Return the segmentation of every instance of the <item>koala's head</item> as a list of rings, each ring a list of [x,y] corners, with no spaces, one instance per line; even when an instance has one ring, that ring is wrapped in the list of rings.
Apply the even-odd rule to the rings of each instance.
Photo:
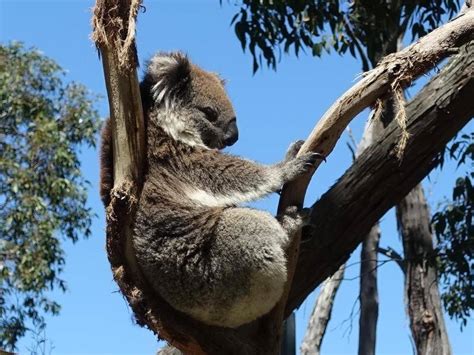
[[[234,109],[225,91],[222,79],[218,75],[203,70],[190,62],[184,54],[176,52],[167,54],[160,53],[152,57],[148,63],[144,78],[141,84],[141,89],[144,109],[148,114],[149,124],[156,124],[166,132],[172,138],[192,146],[221,149],[235,143],[239,137]]]

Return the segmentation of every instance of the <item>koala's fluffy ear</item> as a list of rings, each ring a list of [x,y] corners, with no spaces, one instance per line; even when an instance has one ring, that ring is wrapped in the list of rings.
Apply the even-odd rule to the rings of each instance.
[[[154,104],[159,105],[163,104],[167,107],[171,107],[178,99],[185,96],[190,84],[191,65],[186,55],[180,52],[174,52],[172,53],[158,53],[149,60],[144,78],[142,84],[142,94],[145,100],[151,100]]]

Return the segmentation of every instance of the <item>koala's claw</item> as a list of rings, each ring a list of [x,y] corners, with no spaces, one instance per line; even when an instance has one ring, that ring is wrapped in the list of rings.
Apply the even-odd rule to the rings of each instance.
[[[325,160],[325,156],[319,153],[311,152],[305,154],[298,158],[300,158],[306,161],[305,162],[304,165],[309,168],[314,166],[317,160]]]
[[[324,160],[326,163],[326,156],[320,153],[314,152],[309,153],[310,156],[311,154],[311,160],[313,165],[318,160]]]
[[[312,154],[314,154],[318,157],[316,158],[322,160],[325,162],[327,162],[326,157],[324,154],[315,152]]]

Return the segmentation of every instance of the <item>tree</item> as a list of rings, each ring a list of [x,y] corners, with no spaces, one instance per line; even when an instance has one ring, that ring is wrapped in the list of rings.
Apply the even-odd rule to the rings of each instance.
[[[474,163],[474,132],[463,134],[455,139],[452,145],[446,149],[450,158],[458,161],[458,166],[467,165],[471,167],[464,175],[458,178],[452,192],[452,201],[445,202],[438,212],[434,214],[432,220],[438,243],[429,262],[435,262],[441,275],[442,299],[445,308],[450,316],[454,317],[461,322],[461,327],[466,324],[474,305],[474,292],[473,287],[472,262],[474,255],[474,229],[472,223],[472,218],[474,211],[474,193],[472,181],[474,177],[473,167]],[[461,249],[463,253],[456,252]]]
[[[73,242],[90,235],[91,218],[95,215],[87,206],[87,183],[81,175],[78,153],[82,145],[94,146],[100,122],[98,114],[93,105],[95,100],[82,85],[72,82],[64,84],[64,71],[53,61],[35,49],[27,49],[20,42],[0,46],[0,248],[0,347],[13,350],[17,341],[28,331],[37,331],[45,328],[44,313],[58,314],[61,306],[47,296],[47,292],[56,288],[66,290],[66,282],[59,277],[65,262],[60,236]]]
[[[345,54],[348,50],[351,55],[360,58],[364,72],[371,69],[387,54],[396,51],[398,43],[410,28],[413,39],[424,35],[439,26],[446,14],[450,19],[459,9],[459,0],[425,1],[421,2],[408,0],[398,1],[387,0],[375,2],[371,1],[300,1],[244,0],[238,4],[240,10],[231,21],[235,24],[235,32],[244,50],[248,48],[253,58],[254,72],[261,66],[264,59],[269,67],[276,68],[278,55],[282,49],[287,54],[292,48],[297,56],[301,50],[309,50],[314,56],[320,56],[325,52],[334,51],[339,54]]]
[[[459,1],[429,1],[425,2],[395,1],[368,2],[364,1],[342,3],[330,1],[273,2],[248,0],[242,2],[240,11],[234,18],[236,34],[245,50],[248,46],[253,58],[255,72],[262,63],[262,57],[270,67],[276,68],[277,61],[275,51],[283,48],[286,53],[293,47],[297,56],[300,49],[310,49],[315,56],[321,56],[323,48],[327,52],[334,50],[340,54],[348,52],[360,59],[364,72],[374,67],[385,56],[396,51],[407,32],[411,32],[412,40],[439,25],[443,17],[450,17],[459,9]],[[397,215],[404,247],[405,258],[408,270],[405,274],[407,303],[413,306],[424,298],[426,307],[408,307],[414,340],[420,353],[425,353],[427,349],[437,349],[441,353],[449,353],[449,347],[440,306],[438,293],[424,287],[425,284],[437,285],[436,267],[432,262],[425,262],[422,269],[419,263],[411,263],[415,258],[427,261],[432,252],[429,212],[425,203],[419,203],[417,196],[424,200],[422,187],[418,186],[397,208]],[[359,337],[359,354],[375,353],[375,334],[377,314],[376,271],[379,233],[374,228],[363,242],[361,256],[361,311]],[[403,117],[398,114],[397,101],[389,96],[376,106],[382,107],[372,120],[374,126],[378,122],[385,126],[396,117]],[[422,228],[414,226],[407,212],[416,213],[420,216],[417,222]],[[425,319],[424,326],[414,326],[416,319]],[[457,253],[462,260],[463,249],[457,249]],[[416,238],[423,239],[425,243],[416,243]],[[383,134],[383,128],[375,134]],[[408,209],[412,204],[417,207]],[[428,342],[432,345],[421,345]],[[332,287],[332,283],[325,286]]]
[[[277,353],[279,344],[282,321],[313,289],[343,263],[373,225],[384,212],[410,191],[432,168],[433,159],[446,143],[469,119],[473,109],[467,98],[472,86],[472,77],[463,75],[451,79],[458,90],[438,90],[439,80],[429,85],[421,98],[406,110],[411,135],[404,149],[404,159],[400,160],[393,148],[398,145],[401,130],[397,124],[391,124],[382,137],[364,152],[344,176],[313,207],[314,228],[305,232],[305,244],[299,245],[297,235],[288,251],[290,273],[285,295],[273,311],[255,322],[237,329],[225,329],[203,325],[172,309],[158,295],[151,292],[136,266],[130,242],[130,225],[133,221],[134,207],[140,192],[141,174],[140,158],[143,154],[142,117],[136,76],[135,21],[141,1],[102,0],[97,2],[94,12],[94,38],[104,58],[104,70],[111,108],[115,145],[127,147],[114,158],[114,172],[122,178],[115,185],[107,215],[108,222],[107,235],[108,253],[115,279],[129,302],[139,323],[148,327],[183,351],[191,353]],[[385,60],[344,95],[329,109],[302,148],[302,153],[312,150],[329,154],[349,121],[363,109],[394,89],[391,83],[396,82],[402,87],[471,38],[474,19],[474,14],[471,10],[464,17],[433,32],[417,44]],[[283,188],[280,207],[290,204],[301,204],[311,174]],[[472,62],[460,55],[457,74],[472,70]],[[418,107],[428,98],[444,102],[443,111],[436,106]],[[434,144],[426,144],[433,133],[440,136]],[[381,182],[398,187],[387,191]],[[314,243],[319,237],[326,243]],[[373,174],[365,174],[367,166]],[[459,118],[453,123],[453,115]]]

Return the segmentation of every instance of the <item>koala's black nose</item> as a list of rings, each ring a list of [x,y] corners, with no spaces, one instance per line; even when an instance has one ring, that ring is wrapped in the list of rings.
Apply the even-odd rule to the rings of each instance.
[[[234,144],[238,139],[238,130],[235,118],[229,122],[225,131],[224,138],[224,142],[226,146],[230,146]]]

